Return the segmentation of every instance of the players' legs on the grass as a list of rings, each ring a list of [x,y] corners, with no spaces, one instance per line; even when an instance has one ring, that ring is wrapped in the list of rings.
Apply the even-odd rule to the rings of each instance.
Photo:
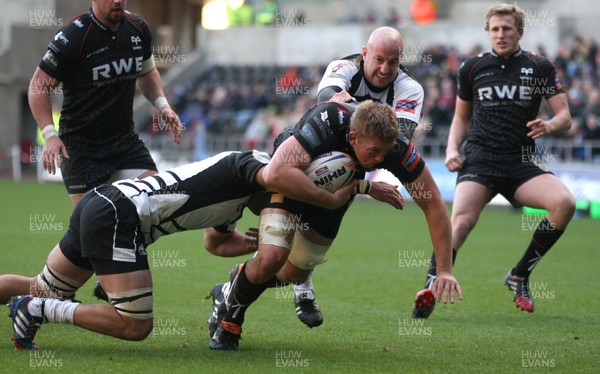
[[[5,274],[0,276],[0,304],[5,304],[9,301],[11,297],[21,295],[27,295],[31,293],[32,285],[36,279],[35,277],[29,277],[13,274]]]
[[[37,277],[30,278],[7,275],[1,280],[2,298],[19,295],[26,295],[15,298],[9,303],[10,315],[12,320],[13,334],[12,338],[17,349],[36,349],[40,348],[33,341],[40,326],[43,322],[73,323],[74,310],[80,305],[69,300],[65,302],[61,300],[72,298],[79,287],[92,275],[92,271],[76,265],[65,257],[57,244],[49,255],[45,266]]]
[[[531,179],[520,186],[515,193],[515,199],[520,203],[527,206],[539,208],[547,210],[547,219],[556,229],[564,231],[572,218],[575,211],[575,199],[573,195],[566,186],[559,178],[552,174],[542,174]]]
[[[514,200],[523,205],[547,210],[547,216],[538,223],[531,240],[523,255],[514,268],[510,269],[505,278],[505,284],[515,295],[514,300],[517,307],[524,311],[534,312],[534,302],[529,292],[529,278],[534,268],[550,249],[559,239],[562,235],[573,215],[575,210],[575,199],[566,186],[554,175],[545,172],[526,181],[517,188],[513,196]]]
[[[152,283],[150,271],[146,263],[119,263],[108,260],[91,260],[91,266],[99,273],[98,277],[110,300],[111,305],[101,304],[86,305],[45,296],[57,290],[47,290],[48,285],[38,285],[37,294],[44,294],[44,297],[24,296],[28,299],[19,306],[15,303],[11,308],[15,338],[15,344],[19,347],[35,346],[32,341],[37,329],[41,323],[68,323],[95,332],[127,340],[142,340],[151,332],[153,324],[152,303]],[[94,273],[90,270],[81,268],[68,259],[57,245],[48,258],[47,267],[56,270],[56,274],[60,274],[82,284]],[[37,325],[37,327],[27,328],[31,325]],[[54,281],[53,283],[63,285]]]
[[[539,223],[533,235],[532,240],[521,259],[513,271],[513,275],[527,279],[538,262],[560,238],[572,218],[575,211],[575,198],[565,185],[555,176],[551,174],[543,174],[535,177],[522,184],[515,192],[515,199],[521,204],[532,207],[544,209],[548,211],[546,218]]]
[[[311,328],[319,326],[323,323],[323,316],[315,299],[315,295],[312,283],[312,273],[316,265],[318,265],[324,262],[324,258],[334,240],[322,236],[315,230],[311,229],[306,232],[295,232],[294,243],[288,261],[282,270],[278,273],[278,277],[282,280],[294,283],[294,301],[296,314],[300,321]]]
[[[152,282],[150,270],[147,269],[117,274],[98,275],[98,279],[109,297],[111,305],[101,304],[80,305],[75,311],[74,324],[88,330],[126,340],[142,340],[148,336],[153,326],[153,311]]]
[[[457,252],[465,241],[469,234],[475,226],[479,218],[481,212],[491,197],[492,191],[487,187],[479,183],[471,181],[464,181],[456,185],[454,199],[452,205],[452,213],[451,217],[452,227],[452,246]]]
[[[259,229],[259,248],[256,255],[242,266],[232,282],[230,291],[226,301],[227,312],[211,340],[209,345],[211,349],[222,350],[231,350],[236,349],[241,333],[241,325],[243,324],[246,310],[270,285],[278,282],[276,275],[286,262],[290,252],[295,228],[290,224],[289,213],[283,209],[266,208],[261,211]]]
[[[32,278],[29,284],[29,292],[22,296],[12,299],[9,305],[13,331],[12,339],[17,349],[36,349],[40,348],[33,341],[41,324],[46,322],[73,323],[74,312],[79,304],[68,301],[64,302],[56,298],[62,296],[65,290],[72,288],[69,292],[73,293],[91,276],[92,272],[77,266],[70,261],[63,255],[58,244],[49,255],[46,264],[38,277]],[[14,296],[15,290],[9,291]],[[23,289],[18,293],[23,295]]]
[[[311,229],[301,232],[295,232],[291,251],[289,255],[288,260],[284,266],[278,274],[278,277],[283,281],[298,284],[307,282],[312,272],[316,266],[323,263],[326,254],[333,242],[333,240],[320,235],[316,230]]]

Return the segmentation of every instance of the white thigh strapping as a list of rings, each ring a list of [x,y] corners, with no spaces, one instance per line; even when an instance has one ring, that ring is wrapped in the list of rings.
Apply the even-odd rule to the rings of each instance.
[[[294,227],[290,224],[290,220],[286,218],[287,216],[283,214],[273,213],[268,213],[260,215],[259,232],[259,244],[273,245],[285,248],[290,250],[293,237]]]
[[[289,261],[298,268],[306,270],[312,270],[315,266],[325,262],[325,256],[331,245],[320,245],[313,243],[308,240],[300,233],[296,231],[294,238],[292,249],[288,258]]]
[[[37,277],[37,287],[43,294],[39,296],[64,300],[73,298],[75,293],[82,285],[82,284],[56,272],[46,264],[41,272]]]
[[[138,319],[149,319],[153,318],[153,300],[152,287],[144,288],[130,290],[114,293],[107,292],[110,302],[117,310],[118,313],[125,316]]]

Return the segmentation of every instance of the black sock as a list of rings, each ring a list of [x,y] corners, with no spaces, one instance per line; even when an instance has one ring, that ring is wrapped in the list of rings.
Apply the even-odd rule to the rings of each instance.
[[[558,230],[546,218],[538,224],[532,240],[524,254],[512,272],[513,275],[525,278],[529,278],[532,271],[539,261],[560,238],[564,231]]]
[[[428,270],[425,284],[425,288],[429,288],[431,281],[433,277],[437,276],[436,265],[436,261],[435,252],[433,252]],[[452,264],[453,266],[457,255],[457,250],[454,248],[452,248]]]
[[[278,279],[276,275],[274,276],[266,282],[266,284],[267,288],[284,287],[290,284],[287,282],[282,282]]]
[[[254,284],[249,281],[246,275],[246,265],[245,263],[241,270],[237,280],[233,286],[228,301],[229,305],[229,309],[223,321],[232,322],[241,326],[243,324],[245,312],[250,305],[262,294],[269,284],[269,281],[262,284]]]

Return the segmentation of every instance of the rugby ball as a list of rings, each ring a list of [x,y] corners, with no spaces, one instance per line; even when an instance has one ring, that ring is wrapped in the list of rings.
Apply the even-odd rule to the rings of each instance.
[[[315,157],[305,170],[305,174],[319,187],[325,189],[330,192],[334,192],[348,183],[354,178],[355,170],[355,163],[352,157],[345,153],[337,151],[331,151]]]

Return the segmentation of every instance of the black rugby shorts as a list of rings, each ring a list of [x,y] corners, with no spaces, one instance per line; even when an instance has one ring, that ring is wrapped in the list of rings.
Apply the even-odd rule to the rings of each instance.
[[[113,173],[118,170],[134,169],[153,170],[158,170],[147,148],[139,137],[135,136],[121,144],[100,150],[68,150],[70,158],[63,158],[61,167],[61,171],[64,184],[69,194],[82,194],[92,188],[107,182]]]
[[[92,270],[98,275],[125,273],[149,268],[143,235],[140,230],[140,221],[135,206],[115,187],[108,185],[103,185],[88,191],[76,206],[71,217],[69,227],[59,244],[64,255],[74,264],[85,269]]]

